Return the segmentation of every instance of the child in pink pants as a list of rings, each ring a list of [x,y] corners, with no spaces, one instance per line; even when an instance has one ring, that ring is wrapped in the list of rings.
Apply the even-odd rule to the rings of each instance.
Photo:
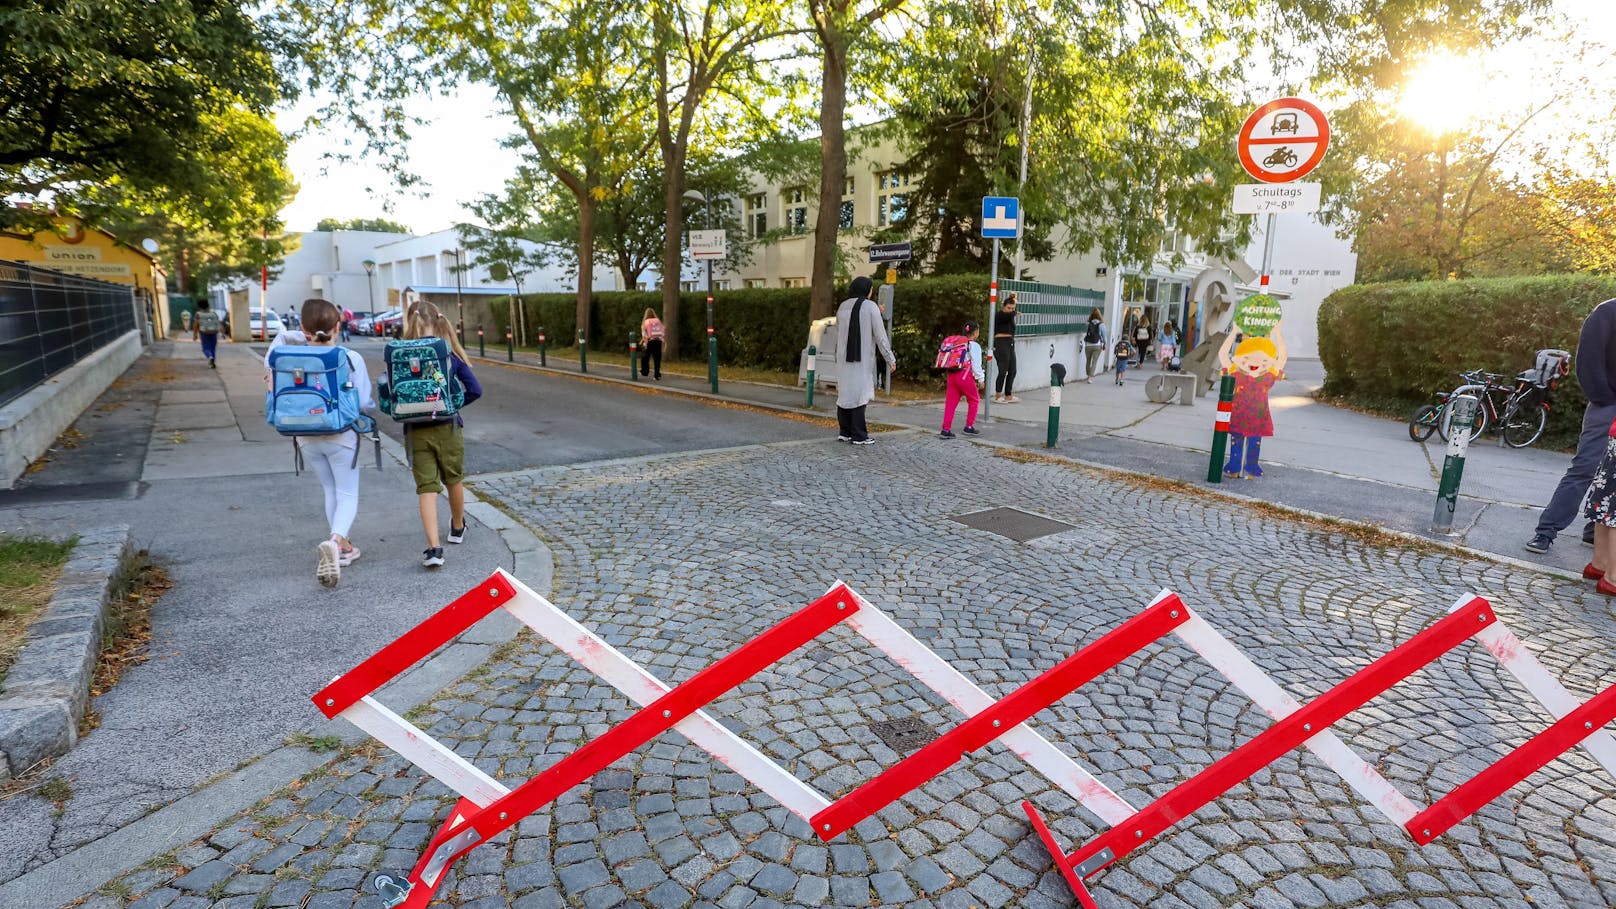
[[[963,432],[972,435],[978,434],[975,423],[980,403],[979,386],[986,382],[982,362],[982,350],[977,340],[979,333],[979,324],[973,321],[966,321],[963,335],[970,340],[968,351],[968,365],[948,374],[944,416],[940,436],[945,439],[956,438],[951,429],[958,403],[962,397],[967,401],[967,416]]]

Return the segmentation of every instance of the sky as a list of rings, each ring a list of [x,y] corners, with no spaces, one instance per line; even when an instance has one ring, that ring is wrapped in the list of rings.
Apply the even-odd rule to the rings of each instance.
[[[425,185],[402,191],[378,162],[365,160],[342,164],[325,161],[325,152],[349,138],[339,129],[297,138],[289,150],[289,166],[301,190],[282,214],[289,230],[311,230],[321,218],[384,217],[401,222],[419,234],[443,229],[458,221],[475,221],[464,204],[483,194],[498,192],[517,167],[518,153],[498,144],[512,130],[491,89],[472,84],[451,97],[416,98],[409,110],[427,122],[413,130],[409,148],[411,169],[425,180]],[[1435,67],[1426,89],[1428,109],[1447,110],[1463,105],[1477,109],[1517,104],[1544,88],[1539,77],[1530,76],[1535,61],[1555,56],[1538,45],[1502,49],[1481,65],[1496,74],[1484,81],[1467,77],[1462,67]],[[1595,34],[1616,35],[1616,0],[1556,0],[1555,10],[1581,22]],[[291,133],[314,106],[309,98],[277,116],[279,127]],[[1472,83],[1468,90],[1454,82]]]

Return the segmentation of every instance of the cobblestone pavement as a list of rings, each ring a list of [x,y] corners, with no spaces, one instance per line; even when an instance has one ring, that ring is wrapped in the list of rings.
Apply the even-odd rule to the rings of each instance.
[[[1002,695],[1137,611],[1162,587],[1171,587],[1300,698],[1314,695],[1432,622],[1465,590],[1482,593],[1577,694],[1616,681],[1616,617],[1591,587],[1437,551],[1388,548],[1233,505],[1058,464],[1012,461],[989,448],[900,434],[864,450],[828,441],[504,475],[477,485],[549,539],[557,558],[556,603],[667,680],[682,680],[844,578],[994,695]],[[1026,796],[1043,806],[1069,849],[1099,831],[1098,822],[1007,751],[991,745],[830,845],[699,749],[672,733],[633,754],[460,863],[440,895],[454,907],[775,906],[1050,907],[1074,903],[1017,807]],[[1616,783],[1580,752],[1556,762],[1423,850],[1305,752],[1294,752],[1094,879],[1101,906],[1595,907],[1616,904]],[[354,755],[158,867],[124,879],[89,904],[152,907],[375,907],[357,888],[373,869],[408,869],[452,802],[447,790],[378,747]],[[1268,726],[1266,717],[1180,643],[1157,644],[1036,717],[1033,724],[1139,807]],[[959,716],[847,630],[835,629],[713,705],[745,737],[823,791],[839,795],[901,757],[875,739],[870,723],[909,715],[946,730]],[[1417,802],[1429,802],[1548,723],[1478,644],[1467,643],[1337,726],[1343,737]],[[554,649],[525,642],[433,701],[418,721],[504,781],[521,781],[629,715],[627,702]],[[1025,545],[949,522],[948,515],[1013,504],[1079,525]]]

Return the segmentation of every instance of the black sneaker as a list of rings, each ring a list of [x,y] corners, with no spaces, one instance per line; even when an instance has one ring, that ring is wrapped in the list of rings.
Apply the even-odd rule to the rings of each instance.
[[[949,430],[942,430],[940,433],[940,438],[947,439],[952,439],[956,438],[955,434]]]
[[[422,563],[423,567],[430,568],[434,568],[441,567],[444,563],[444,551],[442,547],[424,549]]]
[[[964,434],[975,435],[979,434],[979,430],[972,426],[966,426],[963,430]]]
[[[1525,549],[1530,552],[1540,554],[1545,553],[1549,550],[1553,543],[1553,537],[1546,534],[1538,533],[1525,545]]]
[[[451,525],[447,537],[447,542],[454,544],[458,544],[463,543],[468,527],[463,526],[457,529]]]
[[[1582,536],[1582,540],[1585,545],[1591,546],[1595,545],[1594,526],[1591,522],[1584,529]]]
[[[214,358],[209,358],[210,368],[216,369],[216,362]]]

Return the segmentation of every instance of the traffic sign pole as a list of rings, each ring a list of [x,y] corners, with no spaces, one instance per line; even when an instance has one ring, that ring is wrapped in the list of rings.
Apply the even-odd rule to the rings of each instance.
[[[990,287],[990,299],[987,318],[982,327],[982,336],[991,336],[991,327],[998,308],[998,269],[1001,241],[996,237],[993,241]],[[993,387],[995,366],[990,345],[982,345],[983,353],[985,386],[981,399],[981,414],[984,419],[989,416],[989,407],[991,396],[985,393]]]

